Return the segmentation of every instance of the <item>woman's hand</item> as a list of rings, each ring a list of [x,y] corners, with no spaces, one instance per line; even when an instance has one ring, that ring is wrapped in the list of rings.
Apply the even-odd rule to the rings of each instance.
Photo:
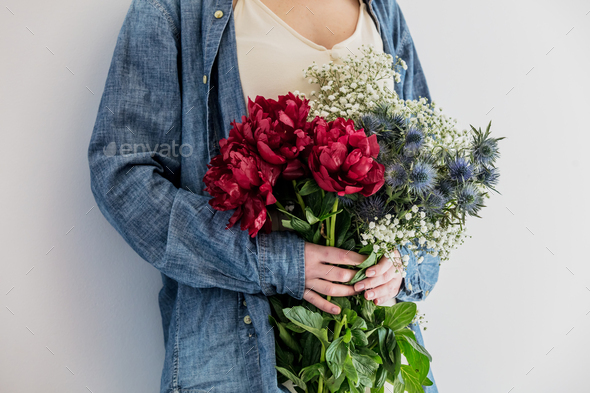
[[[341,268],[333,265],[337,264],[350,265],[359,265],[368,257],[355,252],[333,247],[317,245],[306,241],[305,246],[305,288],[303,298],[323,311],[333,314],[339,314],[341,309],[318,294],[322,294],[337,297],[350,296],[360,293],[353,286],[335,283],[335,282],[344,283],[349,281],[353,278],[357,271],[352,269]]]
[[[382,304],[386,301],[396,296],[399,292],[403,278],[400,269],[396,273],[396,268],[390,259],[382,257],[380,261],[375,265],[367,269],[365,273],[368,278],[354,284],[354,288],[358,292],[365,290],[365,298],[368,300],[373,300],[376,305]],[[395,258],[400,262],[395,264],[399,266],[401,262],[401,256],[397,250],[395,250]]]

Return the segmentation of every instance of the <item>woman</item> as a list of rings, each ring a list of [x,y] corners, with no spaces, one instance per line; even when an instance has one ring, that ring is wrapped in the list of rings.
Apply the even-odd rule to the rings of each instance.
[[[396,88],[404,99],[430,95],[407,27],[397,4],[393,1],[359,3],[354,0],[328,0],[306,4],[280,0],[133,0],[118,37],[88,151],[93,193],[103,214],[136,252],[162,273],[163,285],[159,297],[166,351],[160,392],[227,392],[276,393],[286,388],[277,386],[273,334],[267,318],[270,311],[267,296],[279,293],[310,301],[325,312],[340,313],[339,309],[320,295],[347,296],[363,291],[379,304],[390,300],[417,301],[428,295],[438,278],[438,258],[428,257],[419,266],[412,254],[405,279],[391,272],[391,262],[384,257],[375,268],[374,275],[352,288],[342,284],[351,278],[351,272],[328,264],[359,264],[364,258],[359,254],[307,243],[293,232],[278,231],[250,238],[246,231],[225,228],[231,213],[211,210],[202,180],[210,160],[219,150],[218,140],[227,136],[231,121],[247,114],[245,97],[261,93],[270,97],[298,89],[303,91],[301,67],[292,65],[303,58],[340,57],[347,42],[354,45],[368,41],[402,57],[408,66]],[[252,34],[264,27],[264,38]],[[273,27],[265,26],[265,20],[272,20]],[[419,327],[412,326],[421,341]],[[426,392],[437,392],[433,385]],[[248,56],[259,59],[250,63]]]

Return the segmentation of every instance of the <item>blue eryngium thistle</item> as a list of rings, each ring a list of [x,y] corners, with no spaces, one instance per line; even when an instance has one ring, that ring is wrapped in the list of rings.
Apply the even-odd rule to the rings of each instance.
[[[411,191],[419,195],[423,195],[427,192],[431,190],[434,186],[436,178],[436,173],[434,167],[430,163],[423,161],[419,160],[414,163],[412,168],[409,174],[409,182],[408,186]]]
[[[498,183],[500,174],[498,169],[494,168],[482,167],[476,174],[476,179],[482,183],[485,186],[493,190]]]
[[[419,129],[412,127],[407,132],[405,138],[404,153],[409,156],[413,156],[418,154],[419,150],[422,145],[424,138],[423,132]]]
[[[441,213],[442,209],[446,202],[446,199],[439,190],[434,189],[428,193],[422,200],[423,206],[427,213]]]
[[[436,188],[446,199],[450,198],[453,194],[455,189],[454,186],[450,180],[444,179],[437,184]]]
[[[458,189],[456,197],[457,201],[458,208],[466,213],[470,215],[476,215],[482,206],[483,198],[480,192],[473,183],[465,183],[462,187]]]
[[[499,151],[498,146],[496,140],[492,139],[487,139],[479,144],[474,146],[473,155],[474,158],[477,163],[484,165],[492,164],[499,156]]]
[[[460,182],[464,182],[470,179],[473,175],[474,170],[472,165],[463,157],[457,157],[449,161],[447,165],[449,170],[449,174],[452,179]]]
[[[402,186],[406,184],[408,180],[408,174],[406,170],[402,164],[398,163],[393,164],[388,166],[385,171],[385,181],[394,189]]]
[[[387,213],[385,212],[386,206],[386,202],[384,198],[377,194],[375,194],[363,199],[360,203],[355,204],[355,211],[359,218],[365,222],[368,223],[372,221],[375,221],[383,217]]]
[[[381,120],[376,114],[371,113],[367,113],[360,116],[358,120],[355,123],[355,128],[359,129],[363,128],[366,134],[369,136],[373,134],[379,134],[384,128],[383,122]]]
[[[497,142],[505,138],[506,137],[494,138],[490,138],[490,134],[491,120],[485,131],[482,132],[481,129],[475,129],[472,125],[471,127],[473,131],[473,138],[471,146],[473,153],[473,158],[475,163],[487,166],[493,164],[500,154]]]

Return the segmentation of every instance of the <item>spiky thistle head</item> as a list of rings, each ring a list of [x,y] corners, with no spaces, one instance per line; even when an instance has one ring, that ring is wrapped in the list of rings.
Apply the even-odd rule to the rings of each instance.
[[[407,156],[414,156],[418,154],[424,140],[424,133],[418,128],[414,127],[410,127],[408,131],[407,131],[405,135],[404,154]]]
[[[449,171],[450,178],[455,181],[460,182],[465,182],[472,178],[474,171],[474,167],[465,157],[457,156],[448,160],[447,167]]]
[[[414,162],[409,172],[409,182],[408,186],[411,192],[418,195],[424,195],[434,187],[436,179],[436,172],[432,164],[420,158]]]
[[[483,207],[483,197],[481,193],[473,183],[466,183],[461,186],[457,191],[456,195],[457,205],[460,210],[470,215],[476,215],[479,210]]]
[[[491,120],[484,133],[479,129],[475,129],[472,125],[471,127],[473,131],[473,139],[471,145],[472,152],[474,161],[478,164],[489,166],[494,166],[492,165],[500,155],[497,141],[498,142],[506,137],[494,138],[490,137]]]
[[[499,180],[500,174],[498,169],[494,167],[489,168],[484,166],[479,168],[476,174],[476,179],[480,182],[485,186],[493,189],[497,185]]]
[[[355,205],[354,209],[357,215],[360,219],[366,223],[368,223],[372,221],[376,221],[381,218],[386,214],[386,202],[384,198],[378,194],[375,194],[365,198]]]
[[[440,192],[443,197],[447,199],[451,198],[454,193],[455,189],[455,187],[451,181],[447,179],[441,179],[436,186],[436,189]]]
[[[372,113],[367,113],[360,116],[355,122],[355,129],[364,129],[365,133],[369,136],[373,134],[379,134],[384,130],[384,126],[380,118],[376,114]]]
[[[424,209],[428,213],[437,214],[441,212],[447,200],[439,190],[434,189],[429,192],[421,199]]]
[[[408,173],[404,166],[400,162],[396,162],[391,164],[386,167],[385,174],[385,181],[394,189],[406,185],[408,181]]]

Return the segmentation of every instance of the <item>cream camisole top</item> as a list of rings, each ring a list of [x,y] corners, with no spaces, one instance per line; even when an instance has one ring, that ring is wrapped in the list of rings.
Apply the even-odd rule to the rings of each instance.
[[[363,1],[359,0],[360,10],[355,32],[348,38],[329,49],[306,38],[296,31],[259,0],[238,0],[234,10],[234,18],[239,72],[246,104],[249,96],[253,101],[257,95],[275,99],[280,95],[298,91],[308,98],[313,99],[310,95],[313,90],[318,91],[319,86],[310,84],[303,74],[303,70],[308,68],[314,61],[319,65],[330,62],[341,63],[341,58],[352,53],[359,56],[358,48],[363,44],[374,46],[377,51],[383,52],[382,39]]]

